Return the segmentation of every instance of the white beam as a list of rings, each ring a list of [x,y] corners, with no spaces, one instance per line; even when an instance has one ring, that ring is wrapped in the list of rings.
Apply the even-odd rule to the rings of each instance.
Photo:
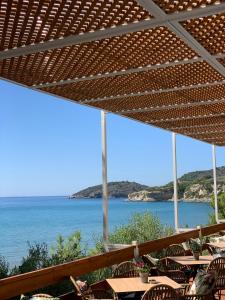
[[[134,73],[138,73],[145,72],[152,70],[161,69],[178,65],[190,64],[192,63],[205,61],[203,59],[199,57],[194,57],[196,58],[182,60],[180,61],[168,62],[164,64],[149,65],[141,67],[124,70],[118,71],[114,71],[110,73],[106,73],[100,74],[77,78],[62,80],[57,82],[47,83],[42,83],[37,85],[33,85],[33,87],[37,88],[42,88],[58,86],[63,85],[80,82],[93,80],[105,78],[109,77],[113,77],[127,75]],[[224,56],[225,58],[225,53]]]
[[[168,130],[176,130],[174,131],[181,129],[182,129],[199,128],[197,129],[202,128],[208,127],[221,126],[225,126],[225,118],[223,124],[222,122],[210,124],[206,124],[202,125],[201,124],[195,125],[186,126],[176,127],[170,127],[164,129]]]
[[[216,142],[216,145],[223,145],[224,147],[225,143],[225,142]]]
[[[148,107],[139,109],[128,110],[124,110],[118,111],[116,112],[128,114],[131,113],[150,112],[157,111],[162,111],[167,110],[184,108],[201,106],[208,105],[218,104],[225,103],[225,99],[216,99],[214,100],[205,100],[194,102],[183,103],[179,103],[168,105]]]
[[[214,140],[214,142],[219,140],[223,140],[225,143],[225,137],[217,137],[213,136],[215,137],[201,137],[203,138],[199,137],[200,140],[211,141],[213,142]]]
[[[43,88],[50,87],[65,85],[79,82],[88,81],[105,78],[112,77],[127,75],[135,73],[147,72],[151,70],[162,69],[169,67],[194,63],[204,61],[204,59],[200,57],[195,57],[192,59],[186,59],[179,61],[177,60],[173,62],[168,62],[163,64],[149,65],[145,66],[141,66],[137,68],[133,68],[119,71],[115,71],[101,74],[71,78],[63,80],[51,82],[51,83],[47,82],[38,84],[34,84],[33,87],[37,89]],[[213,55],[213,57],[218,58],[224,58],[225,54],[216,54],[218,55]]]
[[[72,35],[56,39],[38,43],[36,44],[32,44],[16,48],[10,49],[5,50],[0,52],[0,60],[14,57],[23,56],[40,52],[42,52],[54,49],[58,49],[74,45],[91,42],[99,40],[116,36],[120,36],[124,34],[130,33],[154,27],[159,25],[159,22],[153,19],[148,19],[143,21],[127,24],[121,25],[89,32]]]
[[[34,88],[39,89],[49,87],[59,86],[69,84],[85,81],[89,81],[99,79],[105,78],[112,77],[127,75],[135,73],[147,72],[151,70],[163,69],[165,68],[195,63],[204,61],[205,60],[201,57],[197,57],[197,56],[191,59],[178,60],[171,62],[167,62],[164,64],[149,65],[147,66],[124,70],[119,71],[115,71],[101,74],[71,78],[63,80],[51,82],[47,82],[33,85]],[[225,53],[218,55],[214,55],[213,57],[217,58],[217,57],[221,58],[225,58]]]
[[[225,67],[210,54],[192,35],[180,24],[178,20],[169,20],[168,18],[167,24],[166,26],[171,30],[182,40],[192,49],[209,63],[213,68],[223,76],[225,76]],[[165,18],[166,17],[166,13],[152,0],[138,0],[138,2],[156,18],[156,19],[161,20]]]
[[[103,240],[106,250],[109,239],[109,235],[108,216],[108,198],[107,169],[107,143],[106,124],[106,113],[105,111],[101,111],[101,118],[102,138],[102,191],[103,211]]]
[[[176,148],[176,133],[172,133],[172,145],[173,163],[173,176],[174,190],[174,194],[173,198],[174,202],[174,220],[175,228],[176,232],[179,232],[178,212],[178,196],[177,179],[177,165]]]
[[[213,171],[214,187],[214,196],[215,212],[215,218],[217,223],[219,223],[218,208],[218,203],[217,192],[217,188],[216,171],[216,154],[215,145],[212,145],[212,155],[213,167]]]
[[[202,17],[223,12],[225,9],[225,3],[220,3],[217,5],[209,5],[205,7],[194,8],[190,11],[177,12],[172,14],[165,14],[158,19],[150,19],[109,28],[97,30],[92,32],[88,32],[75,35],[73,35],[35,44],[25,45],[21,47],[11,49],[7,49],[0,52],[0,60],[15,57],[41,52],[53,49],[60,48],[77,44],[85,43],[106,38],[110,38],[116,36],[120,36],[125,34],[143,30],[159,26],[167,26],[167,22],[171,21],[184,21],[189,19]],[[142,4],[143,3],[148,4],[148,0],[138,1]]]
[[[192,136],[196,136],[203,135],[212,134],[225,133],[225,130],[217,130],[215,131],[202,131],[193,133],[192,131],[192,133],[188,132],[184,132],[184,134],[191,134]],[[225,137],[224,138],[225,140]]]
[[[179,132],[179,129],[178,132],[189,137],[203,141],[209,141],[207,142],[211,141],[216,143],[220,140],[224,141],[225,143],[225,137],[221,137],[213,136],[214,133],[219,133],[217,132],[213,132],[212,131],[211,136],[207,137],[204,136],[211,133],[209,132],[203,132],[198,134],[190,132]],[[224,130],[223,132],[225,132]]]
[[[219,73],[223,76],[225,77],[225,67],[214,57],[196,40],[193,36],[182,27],[179,23],[175,21],[168,27],[175,32],[177,36],[181,38],[184,42],[204,59],[210,65]]]
[[[175,118],[157,119],[150,120],[146,121],[147,123],[154,124],[168,122],[183,121],[190,120],[201,119],[208,118],[219,117],[223,117],[225,116],[225,112],[221,112],[223,113],[211,113],[202,115],[188,116],[179,117]]]
[[[225,84],[225,80],[221,80],[223,81],[218,81],[207,83],[199,84],[195,85],[185,86],[176,87],[165,89],[153,90],[141,92],[133,93],[111,96],[106,96],[102,98],[93,98],[81,100],[80,99],[79,103],[91,103],[104,101],[116,99],[121,99],[129,97],[136,97],[150,95],[159,94],[164,93],[181,91],[194,89],[199,88],[216,86]]]

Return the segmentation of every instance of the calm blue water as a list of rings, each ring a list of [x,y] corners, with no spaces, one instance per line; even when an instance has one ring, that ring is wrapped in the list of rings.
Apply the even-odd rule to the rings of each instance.
[[[72,200],[65,197],[20,197],[15,198],[0,198],[0,254],[6,257],[11,264],[18,264],[22,256],[26,255],[27,241],[34,242],[46,242],[50,245],[54,244],[57,235],[60,234],[67,236],[76,230],[81,230],[84,241],[88,243],[89,247],[93,245],[93,237],[101,233],[102,227],[102,203],[100,199],[80,199]],[[158,216],[163,224],[173,225],[173,202],[152,202],[147,203],[141,202],[128,202],[123,199],[113,199],[110,201],[109,214],[109,222],[111,231],[118,225],[126,223],[134,212],[142,212],[149,211]],[[179,212],[181,225],[195,226],[199,224],[206,224],[208,220],[208,215],[211,210],[210,205],[203,203],[179,203]]]

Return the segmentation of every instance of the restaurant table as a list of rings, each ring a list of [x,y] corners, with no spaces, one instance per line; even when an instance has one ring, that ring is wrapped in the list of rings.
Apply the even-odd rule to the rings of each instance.
[[[183,256],[171,257],[167,257],[168,259],[177,263],[184,266],[188,266],[191,267],[192,271],[192,276],[194,279],[196,275],[199,268],[203,265],[209,265],[212,260],[214,259],[212,255],[208,255],[206,256],[200,256],[198,261],[193,257],[195,256]]]
[[[225,241],[221,241],[217,242],[210,242],[206,244],[208,245],[216,248],[225,249]]]
[[[200,256],[198,261],[192,256],[183,256],[167,257],[168,259],[173,261],[179,264],[186,266],[186,265],[191,266],[202,265],[206,265],[208,264],[214,259],[213,256],[209,255],[205,256]]]
[[[157,284],[166,284],[174,288],[175,289],[180,289],[181,287],[182,286],[166,276],[150,276],[152,277],[148,277],[148,283],[142,283],[141,279],[140,277],[120,278],[116,278],[106,279],[107,282],[114,291],[116,293],[120,293],[139,292],[144,292],[146,291]]]

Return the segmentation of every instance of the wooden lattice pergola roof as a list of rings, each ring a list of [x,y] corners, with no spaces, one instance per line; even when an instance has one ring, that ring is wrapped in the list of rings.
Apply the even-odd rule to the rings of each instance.
[[[225,0],[120,0],[0,0],[0,74],[1,78],[22,84],[31,88],[69,99],[73,101],[115,113],[120,115],[217,145],[225,145]]]

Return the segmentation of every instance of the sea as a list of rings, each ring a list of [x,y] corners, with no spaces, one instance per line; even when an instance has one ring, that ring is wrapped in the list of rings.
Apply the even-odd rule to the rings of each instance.
[[[67,237],[77,230],[81,231],[82,238],[82,242],[86,245],[91,248],[96,240],[102,233],[102,199],[72,199],[62,196],[53,197],[5,197],[0,198],[0,255],[5,257],[11,266],[18,265],[23,257],[27,255],[28,242],[32,244],[45,242],[50,247],[55,245],[56,237],[60,234]],[[117,227],[128,222],[134,213],[150,212],[158,217],[163,224],[174,226],[173,207],[173,202],[130,202],[125,199],[120,198],[118,199],[109,199],[109,228],[111,232]],[[208,221],[208,215],[213,211],[208,203],[195,203],[179,202],[179,215],[180,227],[184,226],[194,227],[198,225],[205,225]]]

